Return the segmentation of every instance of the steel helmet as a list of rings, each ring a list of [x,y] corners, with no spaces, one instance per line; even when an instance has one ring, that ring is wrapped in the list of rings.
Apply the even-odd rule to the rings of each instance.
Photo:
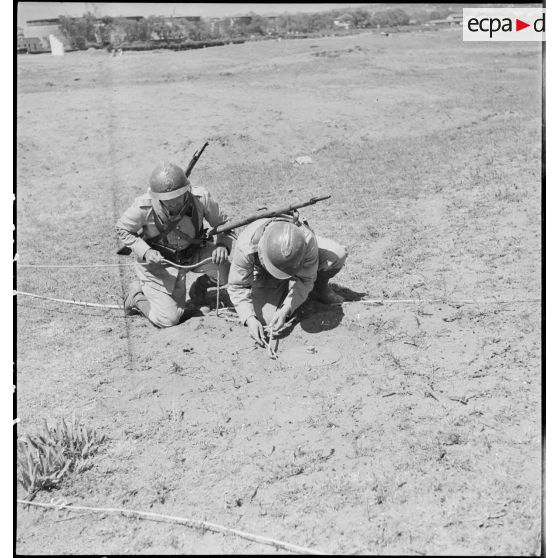
[[[296,275],[301,265],[304,255],[304,251],[306,243],[304,234],[300,228],[291,222],[283,221],[273,221],[267,225],[258,244],[258,254],[261,263],[270,274],[278,279],[288,279]]]
[[[162,162],[154,168],[149,181],[149,193],[153,199],[162,200],[169,200],[174,199],[191,190],[191,185],[183,170],[178,166],[174,164],[166,162]]]

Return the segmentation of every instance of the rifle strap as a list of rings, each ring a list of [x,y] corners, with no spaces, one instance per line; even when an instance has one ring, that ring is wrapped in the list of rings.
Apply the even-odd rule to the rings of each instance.
[[[156,211],[153,209],[154,218],[157,229],[160,231],[159,234],[154,237],[144,240],[151,242],[159,242],[166,239],[167,236],[177,227],[179,223],[185,215],[190,206],[189,200],[187,201],[180,211],[176,218],[170,221],[165,228]]]

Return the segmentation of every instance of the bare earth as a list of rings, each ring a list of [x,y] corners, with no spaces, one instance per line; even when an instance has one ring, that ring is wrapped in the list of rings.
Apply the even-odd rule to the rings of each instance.
[[[18,126],[17,245],[21,264],[117,263],[114,222],[135,196],[144,191],[151,168],[162,158],[184,165],[206,138],[211,143],[191,178],[209,189],[232,216],[246,215],[259,207],[331,192],[333,198],[303,212],[316,232],[347,244],[351,256],[335,281],[340,289],[378,299],[425,299],[420,303],[367,304],[357,301],[334,307],[307,303],[292,334],[280,341],[277,362],[253,347],[245,328],[213,313],[167,330],[157,330],[140,317],[125,318],[120,311],[83,308],[20,296],[18,302],[18,434],[35,432],[43,421],[76,414],[108,437],[88,471],[68,479],[56,492],[37,494],[37,502],[60,498],[76,505],[122,507],[206,520],[331,553],[529,555],[540,551],[541,513],[541,392],[540,301],[540,266],[541,48],[535,43],[462,43],[461,30],[251,43],[192,51],[129,53],[113,58],[103,52],[71,53],[60,60],[46,55],[18,57]],[[17,507],[17,552],[26,554],[133,553],[273,553],[275,549],[238,538],[119,516],[85,514]],[[132,274],[131,267],[69,269],[18,269],[18,290],[59,298],[118,304]],[[313,165],[292,165],[293,158],[310,155]]]

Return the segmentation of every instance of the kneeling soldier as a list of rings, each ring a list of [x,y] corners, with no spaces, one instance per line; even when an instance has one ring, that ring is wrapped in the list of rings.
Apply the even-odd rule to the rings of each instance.
[[[344,299],[330,288],[328,280],[340,271],[347,257],[347,249],[336,242],[315,235],[307,223],[287,215],[281,217],[254,221],[239,234],[233,253],[228,286],[229,295],[243,324],[248,326],[250,335],[261,345],[264,338],[263,324],[269,324],[274,331],[279,331],[298,307],[311,295],[318,300],[327,304],[340,303]]]
[[[186,301],[186,271],[163,261],[167,259],[182,265],[193,265],[210,257],[211,261],[196,267],[194,272],[204,274],[191,285],[189,296],[195,306],[202,306],[205,302],[208,287],[216,285],[217,274],[222,285],[226,284],[230,265],[228,258],[235,235],[231,232],[216,236],[215,243],[207,244],[202,240],[204,219],[213,227],[225,222],[227,217],[204,188],[192,187],[182,168],[174,164],[162,163],[152,171],[148,193],[136,198],[134,203],[121,217],[116,225],[117,234],[125,246],[129,247],[137,257],[135,268],[138,280],[131,283],[124,304],[126,315],[140,313],[158,327],[168,327],[176,325],[183,319]]]

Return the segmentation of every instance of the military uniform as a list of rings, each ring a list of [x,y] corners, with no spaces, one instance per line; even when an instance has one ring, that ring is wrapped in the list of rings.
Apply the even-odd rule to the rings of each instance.
[[[160,202],[146,193],[136,199],[130,208],[121,216],[116,225],[116,231],[123,244],[129,247],[137,257],[135,270],[141,285],[141,290],[149,302],[148,320],[160,327],[167,327],[178,324],[184,312],[186,298],[186,270],[164,263],[147,263],[144,258],[150,247],[146,241],[157,236],[161,232],[155,223],[157,219],[166,226],[169,218]],[[204,218],[212,228],[225,222],[228,218],[206,189],[199,187],[192,187],[191,196],[192,201],[191,208],[182,218],[174,230],[167,235],[166,241],[170,248],[182,250],[194,244],[202,231]],[[230,254],[234,237],[233,231],[215,236],[215,244],[211,243],[197,249],[192,249],[193,254],[187,264],[192,265],[210,257],[217,244],[224,245]],[[195,273],[206,274],[215,284],[219,270],[219,281],[223,286],[227,282],[230,263],[226,261],[220,265],[209,262],[195,269]]]
[[[262,323],[269,323],[278,307],[287,307],[290,315],[307,299],[321,275],[331,277],[341,269],[347,257],[347,251],[345,247],[332,240],[317,236],[305,222],[297,223],[305,237],[304,253],[300,267],[295,276],[289,279],[277,279],[267,272],[261,263],[258,254],[258,245],[266,225],[270,219],[261,219],[249,224],[239,235],[233,252],[227,291],[243,324],[252,316],[256,316]]]

